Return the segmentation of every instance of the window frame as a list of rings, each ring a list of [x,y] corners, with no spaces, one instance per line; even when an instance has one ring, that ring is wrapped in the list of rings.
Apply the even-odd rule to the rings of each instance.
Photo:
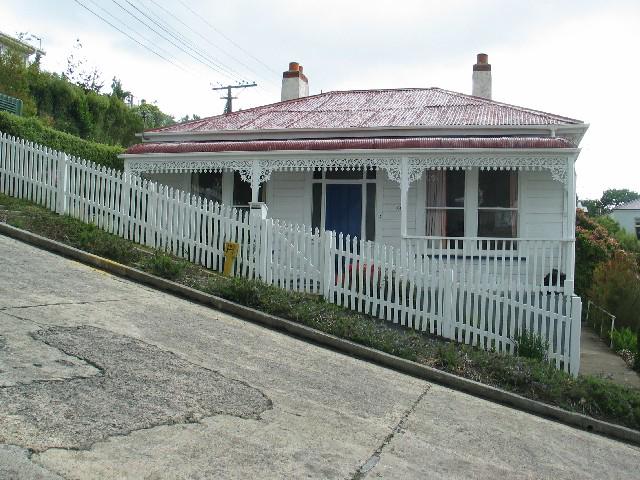
[[[452,238],[461,238],[466,236],[467,224],[467,217],[466,213],[467,205],[467,181],[468,171],[462,170],[464,172],[463,205],[458,207],[451,207],[447,206],[439,207],[431,207],[427,206],[427,184],[430,170],[424,172],[425,181],[424,182],[424,198],[422,203],[422,207],[424,211],[424,228],[422,229],[426,237],[427,217],[427,213],[429,210],[436,211],[442,211],[455,210],[462,211],[463,213],[464,232],[462,237],[449,237]],[[451,170],[445,170],[445,176],[449,171]],[[446,234],[440,236],[449,238]]]
[[[524,188],[523,187],[524,183],[522,171],[518,170],[514,170],[517,175],[517,203],[518,207],[514,209],[505,209],[501,207],[479,207],[478,196],[480,167],[476,167],[465,170],[465,193],[464,204],[465,218],[464,237],[451,237],[454,238],[480,238],[484,239],[493,238],[503,238],[501,237],[478,237],[478,218],[479,210],[487,210],[491,209],[502,210],[511,210],[516,212],[516,227],[517,235],[515,238],[521,238],[522,232],[522,221]],[[416,208],[416,225],[422,233],[417,236],[426,236],[426,200],[427,176],[423,174],[419,182],[417,202],[424,207]]]

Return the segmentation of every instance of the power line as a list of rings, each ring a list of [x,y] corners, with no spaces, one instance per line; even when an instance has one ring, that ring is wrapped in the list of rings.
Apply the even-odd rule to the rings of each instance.
[[[160,58],[170,63],[181,70],[186,71],[185,69],[157,52],[149,47],[140,42],[127,33],[122,30],[106,19],[94,11],[89,8],[78,0],[72,0],[82,7],[97,17],[101,20],[132,40],[136,43]]]
[[[206,42],[221,53],[240,65],[246,68],[250,72],[276,87],[279,86],[269,78],[262,75],[254,71],[250,66],[228,53],[199,32],[186,23],[176,14],[168,10],[163,6],[154,0],[147,0],[166,13],[171,18],[175,20]],[[263,87],[262,89],[266,91]]]
[[[87,0],[92,4],[121,25],[128,30],[134,35],[144,41],[148,45],[154,45],[154,41],[142,35],[133,28],[128,24],[108,10],[103,7],[95,0]],[[186,66],[171,53],[166,50],[159,45],[155,45],[155,48],[177,64],[181,67],[183,71],[187,72]]]
[[[202,51],[185,37],[178,32],[174,30],[167,24],[163,25],[143,11],[130,1],[126,0],[124,1],[141,14],[179,42],[181,42],[188,48],[203,59],[218,68],[225,71],[228,75],[232,75],[240,79],[244,79],[242,75],[230,68],[224,65],[215,58],[202,53]]]
[[[205,19],[203,15],[200,15],[196,12],[187,4],[182,0],[178,0],[184,7],[188,9],[191,13],[209,26],[213,30],[224,38],[237,48],[242,51],[249,56],[269,70],[279,76],[279,73],[274,70],[230,38]]]
[[[134,18],[140,23],[150,30],[163,39],[167,41],[179,50],[184,53],[188,55],[201,64],[210,69],[229,78],[233,79],[233,77],[227,74],[219,69],[212,66],[206,63],[189,52],[162,34],[142,20],[136,15],[123,6],[116,0],[111,0],[126,13]]]

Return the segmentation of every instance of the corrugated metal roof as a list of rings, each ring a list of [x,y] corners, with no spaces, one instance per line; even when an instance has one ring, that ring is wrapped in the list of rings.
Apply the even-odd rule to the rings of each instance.
[[[408,138],[352,138],[330,139],[273,140],[226,141],[212,142],[142,143],[131,147],[124,153],[131,154],[168,153],[216,152],[239,152],[243,151],[254,152],[298,150],[333,150],[356,149],[391,149],[414,148],[496,148],[517,149],[540,148],[574,148],[573,144],[562,138],[534,137],[410,137]]]
[[[195,132],[237,130],[330,128],[356,128],[470,126],[511,126],[583,124],[578,120],[436,88],[418,89],[362,90],[329,92],[217,116],[152,130],[149,132]]]

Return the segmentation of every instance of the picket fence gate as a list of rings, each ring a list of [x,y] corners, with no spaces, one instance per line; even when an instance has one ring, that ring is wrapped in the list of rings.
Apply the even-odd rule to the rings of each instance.
[[[271,219],[215,203],[193,195],[0,133],[0,193],[38,203],[62,215],[69,215],[126,239],[167,252],[210,269],[221,271],[224,263],[224,242],[233,241],[240,245],[232,275],[260,280],[287,290],[323,295],[328,302],[400,325],[485,349],[514,355],[517,335],[533,331],[547,343],[548,359],[558,368],[577,374],[579,369],[581,300],[572,293],[572,281],[563,286],[559,279],[542,282],[542,275],[505,275],[524,261],[537,266],[535,242],[522,239],[493,239],[508,247],[491,249],[492,261],[466,262],[458,259],[475,258],[448,251],[450,239],[443,239],[445,247],[436,249],[399,248]],[[476,249],[482,239],[465,239],[471,246]],[[561,265],[561,253],[553,259]]]

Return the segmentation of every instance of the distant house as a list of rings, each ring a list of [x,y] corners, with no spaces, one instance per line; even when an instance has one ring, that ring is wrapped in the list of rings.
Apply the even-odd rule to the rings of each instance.
[[[6,51],[13,51],[19,53],[23,58],[26,65],[30,63],[30,57],[35,54],[37,58],[46,55],[44,51],[16,38],[0,32],[0,54],[2,54]]]
[[[624,230],[625,230],[629,233],[636,235],[639,240],[640,238],[640,199],[638,199],[617,207],[611,212],[610,216],[618,222]]]
[[[519,249],[524,260],[524,242],[542,241],[542,262],[529,262],[532,269],[550,276],[556,269],[572,279],[576,202],[574,166],[580,150],[578,146],[589,125],[579,120],[495,101],[491,98],[491,68],[486,55],[480,54],[473,68],[471,95],[435,88],[416,88],[334,91],[309,96],[308,80],[299,64],[293,62],[283,74],[281,102],[146,131],[140,144],[130,147],[123,156],[126,171],[217,202],[244,209],[256,201],[268,208],[268,216],[398,247],[413,245],[455,249],[445,258],[453,258],[453,254],[476,261],[493,255],[497,244]],[[463,240],[474,252],[462,251]],[[493,239],[491,243],[475,239]]]

